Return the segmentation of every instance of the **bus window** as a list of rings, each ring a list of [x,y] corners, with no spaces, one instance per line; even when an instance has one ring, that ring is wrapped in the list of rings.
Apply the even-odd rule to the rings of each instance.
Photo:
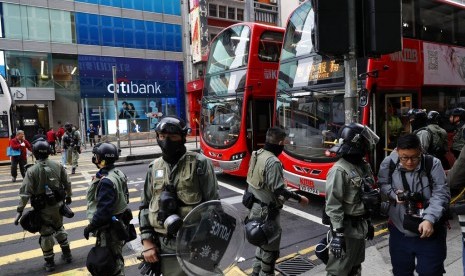
[[[281,51],[282,46],[283,34],[276,32],[265,32],[261,35],[258,52],[258,56],[261,61],[270,62],[279,62]]]
[[[6,115],[0,115],[0,137],[3,138],[9,138],[8,118],[8,116]]]

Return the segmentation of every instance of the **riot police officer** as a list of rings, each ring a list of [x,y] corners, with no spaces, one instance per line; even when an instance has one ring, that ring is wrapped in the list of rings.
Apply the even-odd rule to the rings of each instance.
[[[154,160],[149,166],[141,198],[142,204],[140,208],[139,219],[141,238],[144,247],[143,254],[145,261],[152,264],[153,271],[160,271],[165,275],[175,276],[180,275],[186,275],[182,270],[175,256],[160,257],[160,254],[176,253],[176,234],[184,217],[197,205],[206,201],[219,199],[218,186],[213,166],[204,156],[194,152],[188,152],[185,146],[188,129],[184,121],[176,116],[164,116],[156,126],[157,142],[162,151],[162,156]]]
[[[80,133],[71,123],[67,122],[65,125],[66,132],[63,136],[63,148],[65,151],[63,154],[64,158],[62,158],[64,164],[72,165],[72,174],[75,174],[76,169],[78,165],[79,154],[81,153],[80,146],[81,148],[81,142]]]
[[[457,159],[460,153],[460,152],[465,145],[465,109],[461,108],[454,108],[451,113],[449,119],[451,124],[454,125],[455,129],[455,134],[453,138],[453,143],[451,149],[451,150],[455,157]]]
[[[31,205],[36,211],[40,211],[40,215],[42,222],[39,232],[40,232],[39,244],[42,250],[45,261],[44,267],[46,271],[53,271],[55,267],[53,246],[54,246],[54,238],[60,245],[62,252],[62,259],[69,263],[72,261],[72,257],[68,240],[68,235],[63,226],[63,216],[60,211],[64,204],[72,204],[71,196],[72,194],[71,183],[63,166],[57,162],[47,159],[51,151],[49,144],[42,138],[40,138],[32,144],[32,150],[34,155],[37,160],[35,164],[26,171],[26,174],[19,192],[20,200],[17,209],[18,214],[15,223],[17,225],[24,209],[30,199]]]
[[[115,161],[119,159],[119,152],[115,145],[108,143],[98,143],[93,149],[93,154],[92,161],[99,169],[92,181],[87,191],[87,217],[89,221],[89,225],[84,229],[84,236],[87,240],[91,232],[97,237],[96,246],[109,248],[113,256],[115,256],[112,275],[124,275],[124,263],[122,255],[122,248],[125,242],[121,237],[120,229],[111,224],[121,220],[127,225],[131,211],[128,208],[129,198],[126,175],[114,166]],[[92,275],[103,275],[102,268],[98,266],[101,264],[95,263],[89,264],[89,257],[87,265]]]
[[[281,128],[277,127],[273,127],[267,130],[265,145],[264,148],[253,152],[248,171],[247,178],[248,188],[244,196],[244,205],[250,209],[246,230],[246,235],[249,242],[257,246],[255,253],[255,260],[253,266],[253,275],[262,276],[274,275],[275,263],[279,256],[281,233],[280,218],[279,213],[284,201],[291,198],[299,202],[302,206],[306,206],[309,202],[308,198],[286,189],[283,177],[283,168],[281,163],[278,158],[284,148],[284,143],[286,136],[286,132]],[[262,231],[259,229],[271,229],[271,231]]]
[[[370,165],[363,159],[369,150],[379,141],[379,137],[368,127],[355,123],[345,124],[338,133],[342,141],[329,150],[337,154],[340,158],[329,171],[327,177],[325,213],[329,216],[333,238],[330,241],[330,254],[326,269],[328,275],[346,276],[351,275],[361,275],[361,264],[365,258],[365,238],[372,239],[375,231],[369,220],[369,211],[375,209],[379,201],[379,193],[373,193],[371,188],[374,183],[374,178]],[[370,195],[365,202],[365,195]]]

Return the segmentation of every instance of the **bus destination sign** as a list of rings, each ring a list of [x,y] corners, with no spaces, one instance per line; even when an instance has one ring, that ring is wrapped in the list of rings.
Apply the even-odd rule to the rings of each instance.
[[[313,63],[308,65],[307,71],[309,72],[309,81],[317,81],[329,79],[340,78],[344,76],[344,66],[341,64],[337,63],[333,60],[329,61],[322,61],[318,63]]]

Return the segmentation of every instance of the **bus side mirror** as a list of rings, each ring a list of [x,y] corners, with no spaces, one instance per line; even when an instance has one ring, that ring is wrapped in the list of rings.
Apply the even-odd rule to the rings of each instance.
[[[362,107],[366,107],[368,104],[368,90],[364,88],[360,90],[359,95],[359,106]]]

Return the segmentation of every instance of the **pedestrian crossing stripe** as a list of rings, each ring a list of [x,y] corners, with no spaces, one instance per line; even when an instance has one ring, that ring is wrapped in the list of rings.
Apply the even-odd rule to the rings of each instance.
[[[0,226],[3,225],[7,224],[12,223],[14,222],[14,218],[9,218],[11,219],[0,219]],[[80,196],[74,197],[73,195],[72,200],[73,198],[73,203],[75,203],[78,201],[87,199],[86,198],[86,196]],[[136,192],[139,190],[135,189],[131,188],[132,189],[128,189],[129,193]],[[79,207],[73,208],[72,206],[70,207],[74,210],[73,211]],[[20,198],[17,196],[15,198],[17,200]],[[28,207],[30,207],[30,204],[28,204]],[[16,209],[17,208],[13,209],[16,210]],[[0,241],[1,243],[1,238]]]
[[[0,194],[4,194],[17,192],[19,191],[19,187],[15,189],[4,190],[0,191]],[[83,181],[72,182],[71,181],[72,185],[81,184],[87,183],[87,184],[91,181],[81,180]]]
[[[2,188],[12,186],[18,186],[18,189],[21,185],[23,180],[22,178],[18,178],[16,182],[12,182],[10,178],[10,180],[6,180],[0,181],[0,188]],[[69,177],[71,182],[78,182],[80,181],[75,181],[73,180],[85,178],[83,175],[74,175],[70,177]],[[91,181],[89,180],[83,180],[88,183]],[[0,175],[2,174],[1,172]]]

